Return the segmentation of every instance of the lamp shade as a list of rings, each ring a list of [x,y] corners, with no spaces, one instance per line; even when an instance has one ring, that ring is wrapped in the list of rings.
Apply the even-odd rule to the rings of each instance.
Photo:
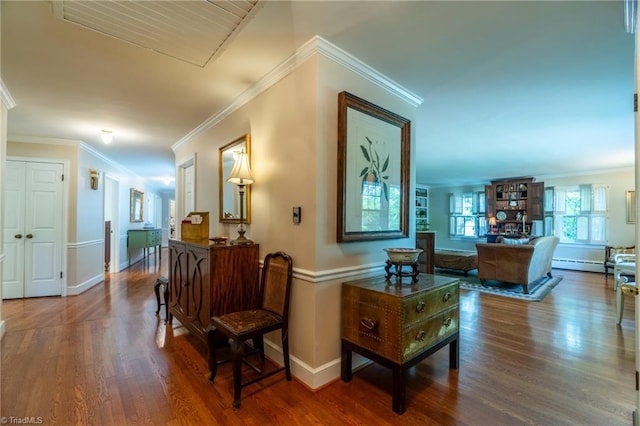
[[[254,181],[250,168],[249,163],[249,158],[247,154],[243,151],[239,153],[238,152],[235,162],[227,180],[228,182],[239,185],[251,185]]]
[[[489,225],[491,226],[495,226],[497,224],[496,219],[496,218],[492,216],[492,217],[489,218]]]

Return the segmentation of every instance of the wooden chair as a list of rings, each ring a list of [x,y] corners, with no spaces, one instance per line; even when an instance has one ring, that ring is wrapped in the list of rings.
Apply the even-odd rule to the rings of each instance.
[[[239,408],[241,401],[241,388],[285,370],[287,381],[291,381],[288,340],[288,324],[290,293],[292,277],[292,258],[283,252],[278,252],[265,255],[261,277],[260,296],[261,305],[258,309],[235,312],[213,317],[207,332],[209,355],[210,381],[214,381],[219,361],[217,360],[218,333],[229,338],[233,374],[234,392],[233,408]],[[284,366],[267,371],[263,370],[265,361],[263,336],[267,333],[281,329],[282,350]],[[250,366],[258,376],[246,382],[242,383],[242,368],[243,362]],[[262,368],[249,363],[244,356],[255,352],[259,352]],[[246,342],[251,338],[253,345],[253,350],[245,354]]]

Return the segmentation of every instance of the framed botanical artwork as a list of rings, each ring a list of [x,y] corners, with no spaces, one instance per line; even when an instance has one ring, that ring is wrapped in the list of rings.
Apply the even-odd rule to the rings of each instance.
[[[409,120],[360,98],[346,92],[340,92],[338,99],[338,121],[337,242],[389,239],[408,237],[410,128]]]

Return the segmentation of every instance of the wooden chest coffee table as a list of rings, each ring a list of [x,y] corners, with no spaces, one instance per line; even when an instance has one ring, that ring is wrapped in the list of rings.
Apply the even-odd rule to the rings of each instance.
[[[449,345],[449,367],[457,370],[459,362],[459,312],[458,308],[459,294],[459,279],[427,274],[420,274],[418,283],[397,285],[392,281],[386,281],[384,277],[358,280],[342,283],[342,344],[341,377],[343,381],[348,382],[352,380],[352,351],[358,353],[392,370],[392,410],[400,415],[406,411],[406,400],[405,379],[407,370],[444,346]]]

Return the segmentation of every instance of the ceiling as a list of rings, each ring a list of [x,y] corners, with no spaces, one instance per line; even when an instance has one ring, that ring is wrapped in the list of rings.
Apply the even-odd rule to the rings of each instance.
[[[244,91],[295,52],[296,48],[318,34],[425,100],[415,112],[417,182],[432,185],[477,183],[500,177],[561,175],[634,166],[634,119],[632,110],[634,87],[634,36],[624,32],[622,1],[568,1],[412,1],[338,2],[291,1],[242,1],[231,5],[244,10],[229,22],[206,21],[210,6],[229,2],[180,1],[168,2],[64,2],[2,1],[1,76],[17,106],[8,112],[9,139],[40,138],[81,141],[137,174],[157,183],[158,190],[165,188],[163,181],[175,174],[175,161],[171,147],[200,125],[233,102]],[[138,31],[126,42],[126,32],[114,32],[116,13],[118,23],[132,21]],[[113,131],[113,143],[104,146],[98,135],[103,128]],[[96,9],[102,14],[100,31],[88,29],[98,20]],[[136,8],[126,12],[116,9],[124,3]],[[69,18],[78,14],[89,20],[70,22]],[[169,8],[159,16],[155,6]]]

